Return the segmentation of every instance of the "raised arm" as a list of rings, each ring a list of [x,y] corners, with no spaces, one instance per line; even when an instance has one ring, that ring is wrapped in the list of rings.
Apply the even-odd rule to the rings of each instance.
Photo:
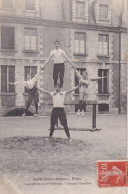
[[[39,71],[35,76],[35,77],[32,78],[33,82],[35,83],[38,79],[40,74],[43,69],[43,66],[42,66]]]
[[[52,56],[51,54],[45,62],[42,68],[43,71],[44,69],[51,59],[52,57]]]
[[[66,95],[67,94],[75,90],[81,86],[79,85],[73,88],[68,91],[66,91]]]
[[[47,91],[43,89],[38,88],[39,91],[44,93],[50,95],[50,92]]]
[[[63,54],[64,56],[71,65],[72,66],[74,67],[74,65],[72,61],[67,55],[64,50]]]

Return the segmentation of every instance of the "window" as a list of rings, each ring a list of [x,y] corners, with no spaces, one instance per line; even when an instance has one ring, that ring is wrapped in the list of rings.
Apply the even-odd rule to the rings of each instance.
[[[77,76],[75,74],[75,86],[78,86],[79,84],[79,80]],[[82,76],[82,72],[86,70],[86,68],[77,68],[77,69],[80,73]],[[79,89],[78,87],[75,91],[75,94],[79,94]]]
[[[35,0],[25,0],[25,9],[28,10],[34,10],[35,8]]]
[[[15,42],[14,39],[15,41],[14,36],[14,27],[2,26],[1,27],[1,49],[5,49],[14,50],[15,46]]]
[[[13,8],[13,0],[2,0],[2,7],[5,8]]]
[[[85,17],[85,2],[82,2],[76,1],[76,17],[83,17],[81,18]]]
[[[74,48],[75,46],[74,50],[75,54],[85,54],[85,46],[86,34],[84,33],[75,33],[75,44]]]
[[[1,68],[1,92],[15,93],[15,89],[14,85],[11,85],[7,83],[9,82],[13,82],[11,83],[15,82],[15,66],[10,66],[2,65]]]
[[[36,75],[37,71],[37,67],[35,66],[31,67],[29,66],[25,66],[25,80],[27,80],[27,74],[29,74],[30,73],[32,78]],[[25,86],[25,93],[28,93],[28,90]]]
[[[98,36],[99,46],[99,54],[102,55],[108,55],[109,53],[109,39],[108,35],[100,35]]]
[[[98,93],[101,94],[108,94],[109,90],[108,89],[108,84],[109,70],[107,69],[99,69],[98,72],[98,76],[101,77],[106,77],[103,79],[98,80]]]
[[[100,4],[99,7],[99,15],[100,19],[108,19],[108,6],[106,5]]]
[[[103,104],[99,104],[98,107],[98,111],[109,111],[109,104],[101,103]]]
[[[37,49],[37,29],[33,29],[25,28],[24,31],[24,44],[25,50],[27,50],[36,51]]]

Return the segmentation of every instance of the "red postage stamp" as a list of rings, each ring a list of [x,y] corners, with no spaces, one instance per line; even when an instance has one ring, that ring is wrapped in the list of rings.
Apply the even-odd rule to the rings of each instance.
[[[118,161],[114,160],[116,161],[98,161],[97,164],[97,168],[98,182],[98,186],[101,187],[107,187],[124,186],[128,186],[128,161],[121,161],[123,160]]]

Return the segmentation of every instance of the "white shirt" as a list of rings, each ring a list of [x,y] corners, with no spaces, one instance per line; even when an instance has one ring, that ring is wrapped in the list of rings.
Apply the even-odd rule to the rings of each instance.
[[[31,79],[26,81],[20,82],[15,82],[15,84],[19,84],[23,85],[29,89],[32,89],[35,85],[35,84],[39,77],[38,73],[37,73],[34,78]]]
[[[54,63],[64,63],[64,56],[66,55],[65,51],[59,48],[57,49],[55,49],[50,52],[50,55],[53,59]]]
[[[81,82],[82,80],[81,85],[81,87],[85,88],[89,88],[88,87],[90,81],[88,77],[86,76],[82,76]]]
[[[56,108],[63,108],[64,107],[64,103],[66,94],[66,92],[62,92],[62,94],[60,94],[60,92],[55,93],[57,94],[51,93],[49,94],[52,96],[53,102],[53,107]]]

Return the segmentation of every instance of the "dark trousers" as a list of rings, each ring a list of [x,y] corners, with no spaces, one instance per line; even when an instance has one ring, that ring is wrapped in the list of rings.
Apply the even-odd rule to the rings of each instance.
[[[60,63],[59,65],[59,63],[55,63],[54,66],[53,72],[54,86],[56,86],[58,79],[58,75],[60,78],[60,86],[63,87],[63,82],[64,74],[65,70],[64,63]]]
[[[28,99],[25,111],[25,114],[27,114],[28,109],[34,99],[35,108],[36,112],[36,115],[38,113],[38,109],[39,95],[38,91],[36,87],[35,87],[30,90],[28,92],[29,96],[28,94]]]
[[[84,101],[80,100],[79,102],[78,109],[80,109],[80,113],[83,109],[85,113],[86,111],[86,101]]]
[[[53,108],[51,116],[51,125],[50,132],[49,136],[52,137],[53,135],[53,134],[55,127],[56,122],[57,124],[57,122],[59,118],[61,124],[64,128],[65,132],[67,136],[67,137],[71,137],[70,136],[69,130],[67,124],[67,120],[64,108]]]

